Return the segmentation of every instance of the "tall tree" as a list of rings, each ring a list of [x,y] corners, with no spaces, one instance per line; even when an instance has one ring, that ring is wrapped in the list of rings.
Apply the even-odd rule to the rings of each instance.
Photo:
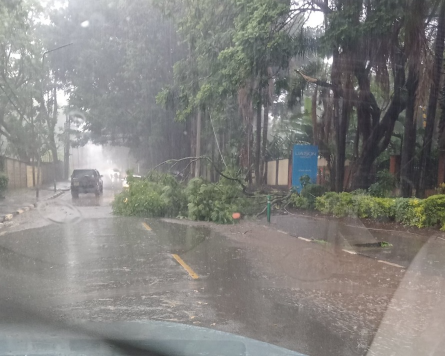
[[[163,87],[171,84],[173,80],[173,65],[184,55],[184,48],[178,41],[177,33],[171,20],[165,18],[151,1],[137,0],[128,5],[116,0],[98,1],[70,0],[68,6],[54,10],[51,16],[52,25],[47,28],[46,38],[48,47],[54,47],[69,42],[75,43],[66,51],[57,51],[51,58],[51,69],[69,96],[69,111],[76,115],[81,114],[84,119],[83,134],[79,143],[82,144],[90,140],[97,144],[106,144],[126,146],[130,148],[133,155],[147,167],[153,166],[170,158],[179,158],[189,155],[190,132],[184,123],[174,123],[174,115],[156,103],[156,96]]]
[[[427,111],[427,115],[425,131],[423,142],[420,162],[419,166],[420,170],[420,175],[419,186],[417,192],[417,196],[424,197],[428,172],[431,170],[428,164],[433,140],[433,135],[436,119],[436,110],[438,101],[443,63],[444,46],[445,36],[445,2],[442,1],[440,5],[437,23],[437,29],[434,47],[434,59]]]
[[[48,142],[54,138],[54,134],[49,129],[46,120],[42,117],[40,107],[34,104],[40,102],[42,82],[44,75],[42,67],[42,55],[45,51],[37,32],[37,25],[43,14],[39,5],[33,1],[21,2],[0,1],[0,134],[9,142],[5,153],[26,161],[37,159],[37,155],[42,154],[48,150]]]

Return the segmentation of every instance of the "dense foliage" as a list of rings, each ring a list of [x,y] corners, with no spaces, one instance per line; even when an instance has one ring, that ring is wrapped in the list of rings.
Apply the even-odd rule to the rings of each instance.
[[[238,182],[224,178],[217,183],[212,183],[200,178],[193,179],[186,185],[177,181],[174,177],[168,174],[152,174],[142,180],[129,179],[129,188],[118,195],[113,202],[113,210],[115,214],[127,216],[162,217],[187,217],[192,220],[210,221],[223,224],[233,222],[232,214],[238,212],[245,214],[250,214],[263,207],[260,205],[260,198],[247,198],[243,193],[242,188]]]
[[[129,188],[118,195],[113,202],[113,211],[117,214],[127,216],[166,217],[176,217],[185,213],[186,209],[186,198],[183,187],[172,175],[153,174],[142,180],[137,180],[131,177],[131,174],[127,179],[129,184]]]
[[[291,199],[292,205],[297,208],[304,209],[310,209],[318,211],[323,214],[333,215],[337,217],[352,217],[376,219],[386,221],[394,221],[409,226],[414,226],[419,228],[428,227],[439,227],[445,231],[445,195],[435,195],[426,199],[408,198],[387,198],[375,197],[365,194],[353,194],[344,192],[340,193],[330,192],[316,198],[315,205],[310,204],[307,198],[294,194]]]
[[[28,161],[37,160],[48,150],[57,161],[56,121],[59,113],[58,92],[64,91],[69,100],[66,111],[76,119],[76,145],[89,142],[127,146],[146,171],[168,159],[209,156],[216,164],[205,166],[199,160],[177,164],[190,177],[205,177],[214,182],[218,172],[232,163],[241,168],[248,182],[262,185],[267,174],[267,160],[289,157],[293,143],[318,144],[320,156],[326,160],[330,190],[368,189],[372,195],[386,198],[395,182],[386,181],[379,171],[388,167],[390,154],[402,155],[397,184],[403,197],[423,196],[427,187],[433,188],[438,157],[445,146],[445,90],[441,91],[445,28],[445,2],[438,0],[325,0],[284,1],[280,0],[136,0],[129,2],[118,0],[70,0],[57,5],[50,2],[44,9],[34,0],[0,1],[0,66],[3,74],[0,80],[0,135],[9,143],[5,152]],[[323,15],[316,23],[307,22],[313,14]]]
[[[322,186],[314,184],[303,184],[302,182],[303,188],[300,195],[296,194],[292,194],[290,202],[293,206],[306,209],[315,209],[316,198],[321,196],[326,193],[326,188]]]
[[[57,120],[57,106],[56,92],[60,87],[60,83],[45,63],[45,58],[51,55],[44,46],[44,39],[41,35],[42,20],[46,15],[38,1],[31,0],[23,1],[16,1],[0,0],[0,143],[0,154],[15,157],[26,161],[37,160],[46,153],[50,151],[54,160],[57,160],[56,134],[55,127]]]

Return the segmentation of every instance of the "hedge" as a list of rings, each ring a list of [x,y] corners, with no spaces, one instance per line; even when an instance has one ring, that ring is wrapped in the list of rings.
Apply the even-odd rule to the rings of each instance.
[[[316,210],[324,214],[329,214],[339,217],[345,217],[350,216],[362,218],[380,219],[384,219],[397,222],[409,226],[414,226],[419,228],[428,227],[439,227],[445,231],[445,195],[435,195],[426,199],[406,198],[386,198],[374,197],[366,194],[348,193],[345,192],[339,193],[330,192],[315,198],[315,206],[312,205],[308,199],[301,195],[295,193],[291,198],[291,203],[295,208]]]

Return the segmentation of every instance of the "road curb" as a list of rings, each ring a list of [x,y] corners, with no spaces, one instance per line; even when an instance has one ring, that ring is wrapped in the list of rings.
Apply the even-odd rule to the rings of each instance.
[[[10,213],[4,215],[0,215],[0,229],[4,227],[4,223],[13,220],[15,216],[23,214],[28,211],[33,209],[37,207],[38,203],[36,202],[34,203],[29,203],[25,204],[20,208]],[[42,202],[52,200],[57,198],[66,192],[68,190],[63,190],[56,193],[52,196],[42,201]]]

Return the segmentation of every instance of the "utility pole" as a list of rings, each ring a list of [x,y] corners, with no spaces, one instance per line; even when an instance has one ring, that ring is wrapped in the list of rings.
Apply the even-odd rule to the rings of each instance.
[[[66,113],[65,130],[65,137],[64,158],[64,178],[67,179],[69,178],[70,164],[69,166],[70,152],[70,115]]]
[[[44,100],[44,94],[43,77],[45,58],[47,54],[48,54],[67,47],[73,45],[73,43],[69,43],[44,52],[42,56],[42,77],[41,84],[42,96],[42,100]],[[53,155],[53,170],[54,188],[54,192],[56,192],[57,188],[57,161],[57,157]],[[54,109],[55,110],[57,110],[57,101]],[[48,115],[50,113],[46,112],[47,116]],[[55,90],[55,95],[57,95],[57,93]],[[57,113],[55,116],[57,117]],[[45,105],[45,103],[42,104]]]

